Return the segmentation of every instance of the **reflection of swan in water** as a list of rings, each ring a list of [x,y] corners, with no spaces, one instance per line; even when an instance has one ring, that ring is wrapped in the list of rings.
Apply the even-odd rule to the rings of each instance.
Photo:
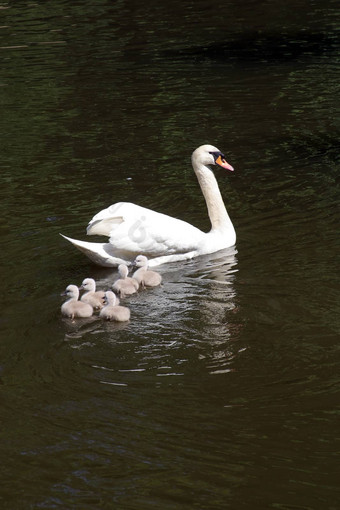
[[[206,368],[211,375],[215,375],[230,372],[233,368],[235,359],[244,348],[235,341],[243,327],[238,321],[238,301],[234,286],[237,270],[236,250],[228,257],[224,256],[215,258],[193,273],[200,282],[203,290],[197,311],[197,319],[201,325],[200,334],[200,357]]]
[[[159,337],[159,331],[168,332],[172,342],[176,336],[181,337],[187,333],[190,337],[191,328],[197,328],[197,317],[202,316],[199,321],[200,329],[207,330],[210,324],[225,324],[225,313],[235,308],[235,293],[233,284],[237,268],[236,249],[233,247],[214,254],[205,255],[196,259],[168,265],[162,269],[163,285],[162,292],[153,292],[140,294],[135,306],[133,301],[130,306],[134,306],[134,326],[141,334]],[[193,334],[193,339],[196,335],[196,330]]]
[[[148,366],[150,358],[155,362],[159,358],[159,375],[164,377],[178,375],[186,371],[186,364],[196,356],[199,364],[211,374],[215,374],[229,371],[235,355],[238,349],[237,342],[232,342],[235,333],[238,336],[241,325],[237,323],[237,298],[234,286],[237,270],[236,248],[232,247],[215,254],[202,256],[194,260],[166,266],[162,272],[164,285],[161,293],[151,293],[143,294],[143,300],[139,300],[134,307],[134,327],[139,338],[143,333],[144,342],[138,354],[142,358],[138,364]],[[186,359],[185,352],[190,352],[190,358]]]
[[[203,145],[194,151],[192,155],[192,165],[205,199],[211,224],[211,229],[207,234],[186,222],[131,203],[117,203],[101,211],[93,217],[87,228],[87,235],[104,235],[109,237],[109,243],[92,243],[75,240],[64,236],[95,263],[102,266],[112,267],[124,263],[129,264],[138,254],[145,254],[150,260],[149,265],[153,266],[168,262],[184,260],[206,254],[210,254],[234,245],[236,238],[235,230],[227,212],[215,177],[209,166],[216,165],[233,172],[233,167],[227,163],[224,156],[216,147],[209,145]]]

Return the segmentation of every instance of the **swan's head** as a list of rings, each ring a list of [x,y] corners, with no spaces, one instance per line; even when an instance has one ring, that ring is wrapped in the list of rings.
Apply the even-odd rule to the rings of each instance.
[[[90,278],[85,278],[87,279],[84,279],[80,287],[81,290],[91,291],[95,291],[96,287],[96,284],[94,279]]]
[[[107,305],[115,306],[116,302],[117,299],[115,293],[111,291],[106,291],[105,293],[104,300],[104,304]]]
[[[142,255],[138,255],[135,260],[134,259],[133,265],[137,267],[147,267],[148,265],[148,261],[147,257]]]
[[[79,296],[79,291],[77,286],[72,284],[70,285],[68,285],[66,289],[61,295],[62,296],[66,296],[71,299],[75,299],[77,300]]]
[[[213,165],[217,165],[221,167],[230,171],[234,171],[234,168],[227,162],[223,153],[218,149],[211,145],[207,144],[201,146],[194,151],[192,155],[192,160],[193,164]]]
[[[128,276],[129,270],[127,266],[128,265],[122,264],[121,263],[118,267],[118,272],[121,277],[121,278],[125,279]]]

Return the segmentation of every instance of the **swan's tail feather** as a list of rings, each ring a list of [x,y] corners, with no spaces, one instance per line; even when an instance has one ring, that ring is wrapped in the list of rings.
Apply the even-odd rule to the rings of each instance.
[[[61,236],[70,242],[78,249],[82,252],[94,263],[103,267],[115,267],[122,263],[130,265],[130,262],[122,259],[111,254],[113,248],[110,243],[98,243],[82,241],[73,239],[64,235],[60,233]]]

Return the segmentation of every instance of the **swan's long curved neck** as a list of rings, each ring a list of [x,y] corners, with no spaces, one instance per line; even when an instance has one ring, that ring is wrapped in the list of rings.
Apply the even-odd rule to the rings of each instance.
[[[210,168],[200,163],[193,161],[193,167],[195,172],[207,205],[208,212],[212,227],[212,232],[217,230],[223,232],[233,227],[221,195],[216,178],[215,178],[214,174]]]
[[[116,304],[116,298],[115,296],[111,296],[107,298],[107,304],[110,306],[115,306]]]

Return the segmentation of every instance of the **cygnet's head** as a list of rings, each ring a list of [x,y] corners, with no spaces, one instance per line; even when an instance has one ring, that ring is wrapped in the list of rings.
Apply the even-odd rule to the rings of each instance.
[[[105,292],[104,301],[105,305],[108,305],[115,306],[117,299],[115,293],[111,291],[107,291]]]
[[[234,171],[234,168],[227,162],[223,153],[218,149],[211,145],[207,144],[199,147],[193,152],[192,157],[192,162],[194,166],[198,164],[209,165],[217,165],[221,167],[230,171]]]
[[[134,263],[135,266],[138,267],[147,267],[148,265],[148,261],[147,257],[142,255],[138,255],[135,260]]]
[[[78,299],[79,295],[79,290],[77,286],[72,284],[69,284],[66,289],[61,295],[62,296],[66,296],[69,298],[71,298]]]
[[[81,286],[80,287],[81,290],[91,291],[95,291],[96,287],[96,284],[94,279],[90,278],[85,278],[87,279],[84,279]]]
[[[118,267],[118,271],[119,275],[123,278],[126,278],[128,276],[129,270],[127,266],[128,265],[122,264],[121,263]]]

